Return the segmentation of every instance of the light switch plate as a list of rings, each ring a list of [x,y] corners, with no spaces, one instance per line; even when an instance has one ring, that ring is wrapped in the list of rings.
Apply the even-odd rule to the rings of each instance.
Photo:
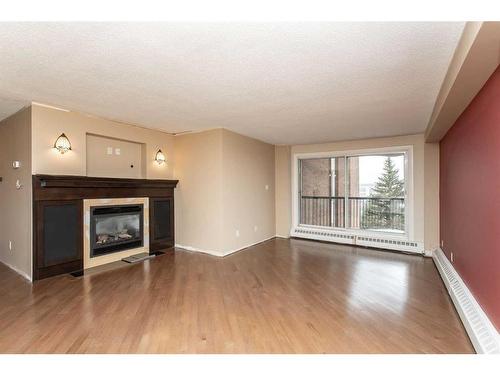
[[[111,147],[107,147],[107,155],[112,155],[113,153],[113,148]]]

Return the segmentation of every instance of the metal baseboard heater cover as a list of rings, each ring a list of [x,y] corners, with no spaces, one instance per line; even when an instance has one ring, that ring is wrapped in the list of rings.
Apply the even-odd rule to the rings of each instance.
[[[390,239],[373,236],[349,234],[350,233],[343,233],[327,230],[307,228],[296,228],[292,230],[291,235],[295,237],[320,240],[325,241],[356,245],[402,251],[423,254],[424,252],[423,246],[419,243],[414,241],[401,240],[397,239]]]
[[[459,275],[441,249],[437,249],[433,255],[433,259],[444,283],[461,319],[475,349],[478,354],[500,354],[500,335],[480,306]]]

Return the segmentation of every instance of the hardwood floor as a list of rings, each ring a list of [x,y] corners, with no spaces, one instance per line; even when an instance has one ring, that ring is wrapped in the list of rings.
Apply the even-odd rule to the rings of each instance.
[[[441,353],[472,353],[473,349],[431,259],[388,252],[300,240],[274,239],[223,258],[179,250],[136,265],[118,264],[88,273],[83,277],[61,276],[39,281],[32,285],[3,265],[0,266],[0,352],[9,353]]]

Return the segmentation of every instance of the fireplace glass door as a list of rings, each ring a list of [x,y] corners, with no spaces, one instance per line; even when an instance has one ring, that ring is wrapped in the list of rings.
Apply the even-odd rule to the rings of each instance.
[[[128,249],[143,247],[143,205],[136,205],[103,206],[91,208],[90,232],[91,244],[91,257],[94,257]]]

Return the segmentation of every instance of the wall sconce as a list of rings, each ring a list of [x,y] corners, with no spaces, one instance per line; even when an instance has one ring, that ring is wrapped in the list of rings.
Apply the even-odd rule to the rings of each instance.
[[[165,156],[162,152],[160,148],[156,154],[155,159],[155,161],[160,165],[162,165],[166,160]]]
[[[61,154],[63,154],[70,150],[71,150],[71,144],[69,140],[63,132],[56,140],[54,144],[54,148],[58,150]]]

